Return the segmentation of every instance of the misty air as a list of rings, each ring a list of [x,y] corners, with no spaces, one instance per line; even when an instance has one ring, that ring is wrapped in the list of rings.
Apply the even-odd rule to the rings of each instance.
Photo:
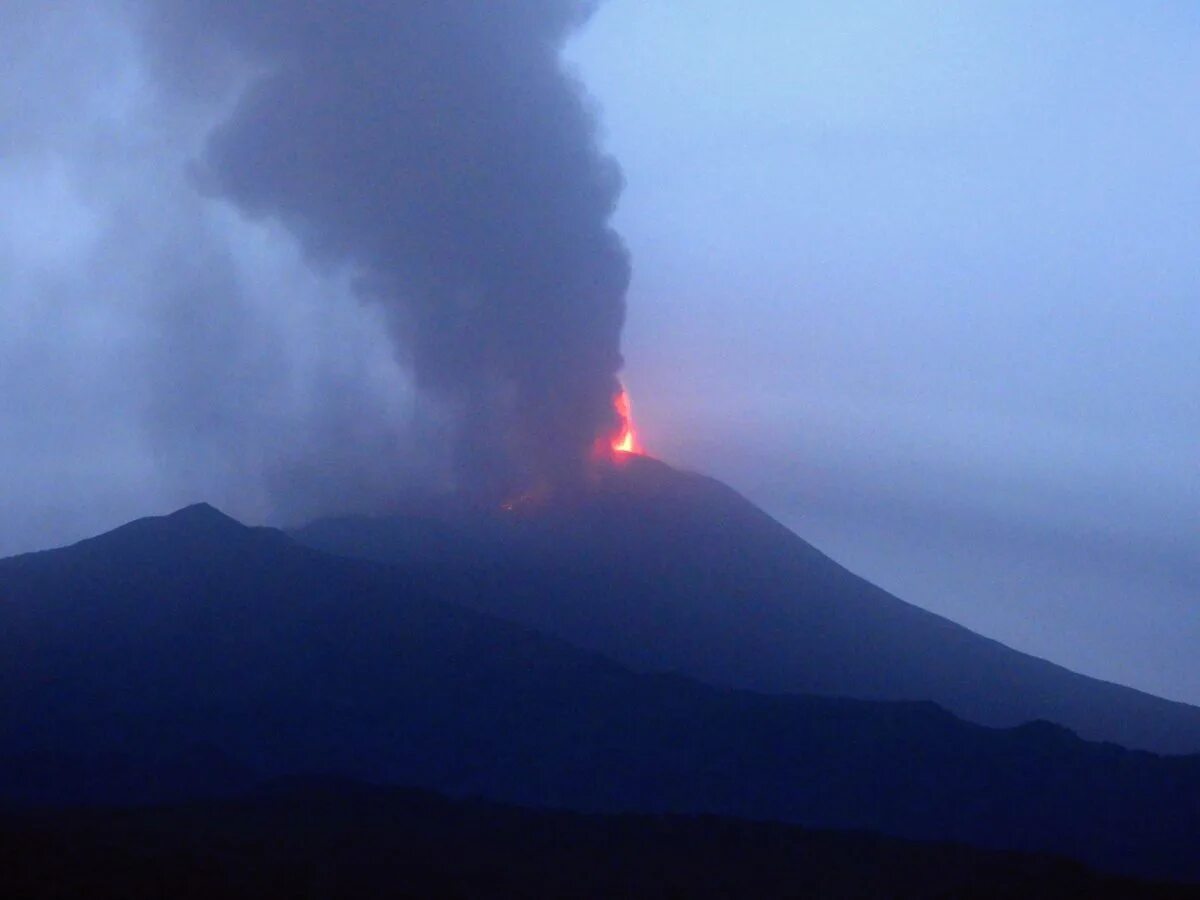
[[[1195,160],[1200,148],[1200,11],[1185,2],[906,4],[624,0],[255,0],[10,0],[0,8],[0,879],[5,897],[1200,897],[1200,480],[1197,475],[1200,296]]]

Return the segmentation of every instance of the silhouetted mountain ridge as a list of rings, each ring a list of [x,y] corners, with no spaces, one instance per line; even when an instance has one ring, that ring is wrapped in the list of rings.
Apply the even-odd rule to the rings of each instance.
[[[69,548],[0,562],[0,797],[10,804],[158,801],[234,793],[256,779],[319,772],[523,804],[595,811],[706,812],[830,827],[868,828],[915,839],[957,840],[982,846],[1061,853],[1118,871],[1200,880],[1200,862],[1192,852],[1200,832],[1200,757],[1166,758],[1083,741],[1062,729],[1036,725],[1002,731],[963,722],[930,702],[887,703],[814,696],[775,696],[711,687],[678,675],[641,675],[557,639],[456,604],[463,584],[435,568],[401,568],[337,557],[298,545],[277,531],[239,527],[202,510],[141,522]]]
[[[414,790],[382,789],[342,779],[295,778],[267,783],[245,797],[166,808],[75,811],[0,817],[0,879],[11,897],[263,897],[287,893],[331,897],[690,897],[1010,897],[1167,898],[1200,897],[1200,887],[1144,883],[1103,875],[1063,859],[974,849],[960,845],[915,843],[863,833],[832,832],[711,817],[629,815],[602,816],[524,809],[471,800],[454,800]]]
[[[458,579],[461,601],[602,653],[641,671],[679,671],[714,684],[771,692],[801,692],[891,700],[933,700],[967,719],[999,727],[1039,719],[1061,723],[1088,738],[1170,753],[1200,751],[1200,709],[1088,677],[1012,649],[893,596],[841,567],[728,487],[704,476],[674,470],[659,461],[639,456],[611,469],[589,497],[571,504],[520,507],[513,512],[482,508],[450,498],[422,498],[391,517],[324,519],[292,532],[298,540],[331,552],[409,566],[439,567],[448,579]]]

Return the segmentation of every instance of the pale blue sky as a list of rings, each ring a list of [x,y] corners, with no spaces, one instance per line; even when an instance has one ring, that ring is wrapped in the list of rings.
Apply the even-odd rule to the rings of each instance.
[[[616,221],[636,260],[625,344],[629,378],[646,443],[665,458],[721,475],[842,562],[902,596],[1019,647],[1092,673],[1200,703],[1200,215],[1200,6],[1184,2],[832,3],[612,0],[570,49],[569,56],[604,110],[607,144],[621,161],[628,183]]]

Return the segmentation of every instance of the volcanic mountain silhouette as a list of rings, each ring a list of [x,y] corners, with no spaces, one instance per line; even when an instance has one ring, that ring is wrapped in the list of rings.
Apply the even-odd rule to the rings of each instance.
[[[732,898],[867,897],[919,900],[934,897],[1137,899],[1200,898],[1200,885],[1149,883],[1091,871],[1078,863],[1053,857],[984,850],[953,844],[905,841],[862,832],[815,831],[787,825],[704,816],[596,815],[523,808],[324,778],[275,781],[235,798],[132,810],[87,809],[0,815],[0,879],[9,897],[42,898],[253,898],[288,896],[352,898],[411,897],[563,898],[728,900]]]
[[[461,605],[463,583],[438,567],[390,566],[335,556],[299,545],[280,531],[246,528],[209,507],[197,506],[166,517],[141,520],[73,547],[0,560],[0,804],[152,802],[234,794],[263,779],[311,772],[529,805],[602,812],[705,812],[826,827],[871,829],[906,838],[959,841],[984,847],[1058,853],[1116,872],[1200,880],[1200,756],[1166,757],[1086,741],[1045,721],[1002,731],[962,721],[931,703],[876,702],[815,696],[776,696],[712,687],[682,676],[638,674],[560,640]]]
[[[457,580],[460,602],[561,637],[643,671],[676,671],[713,684],[776,693],[812,693],[872,699],[932,701],[971,721],[1006,727],[1041,719],[1063,724],[1086,738],[1168,753],[1200,752],[1200,709],[1085,676],[1012,649],[901,600],[839,566],[728,487],[712,479],[675,470],[649,457],[631,456],[610,470],[594,493],[580,503],[503,510],[483,509],[445,497],[426,498],[389,517],[322,519],[292,533],[301,542],[336,553],[440,571],[445,580]]]

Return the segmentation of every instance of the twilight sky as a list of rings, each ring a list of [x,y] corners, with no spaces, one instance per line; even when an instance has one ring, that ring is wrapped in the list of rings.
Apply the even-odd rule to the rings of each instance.
[[[1085,672],[1200,704],[1200,166],[1200,8],[1190,2],[842,2],[609,0],[567,48],[567,57],[602,111],[603,146],[620,162],[626,181],[614,221],[634,264],[623,348],[640,431],[651,453],[725,479],[838,560],[897,594],[995,638]],[[438,426],[389,343],[387,316],[345,260],[306,251],[276,218],[237,205],[197,174],[209,132],[227,118],[255,68],[245,62],[163,74],[161,37],[148,45],[133,2],[8,1],[0,12],[0,555],[62,543],[139,516],[204,498],[248,521],[288,522],[337,508],[369,505],[429,475],[440,452]]]

